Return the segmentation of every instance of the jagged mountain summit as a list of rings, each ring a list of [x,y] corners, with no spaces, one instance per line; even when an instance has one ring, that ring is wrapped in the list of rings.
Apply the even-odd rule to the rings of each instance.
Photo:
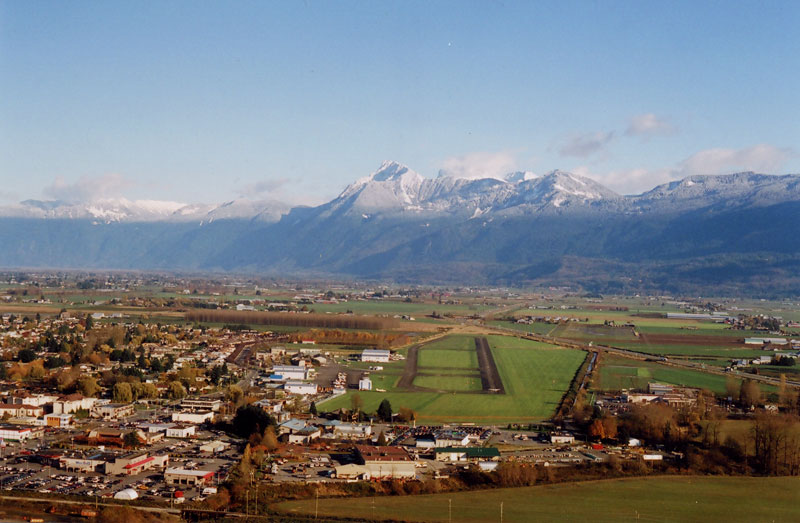
[[[800,293],[800,176],[746,173],[686,177],[638,195],[621,195],[588,178],[558,170],[539,175],[524,171],[501,176],[466,178],[442,175],[430,179],[397,162],[384,162],[375,172],[350,184],[335,199],[316,207],[290,207],[279,202],[238,200],[216,205],[118,199],[83,203],[27,201],[0,209],[0,266],[96,269],[140,269],[253,272],[285,275],[392,279],[407,282],[564,285],[604,292],[659,290],[699,293]]]
[[[586,206],[603,202],[617,202],[622,200],[619,195],[588,178],[557,170],[540,177],[528,172],[514,172],[502,178],[460,178],[442,175],[433,179],[427,179],[404,165],[394,162],[384,162],[378,170],[348,186],[339,196],[325,206],[327,215],[338,213],[358,215],[373,213],[414,213],[420,215],[446,214],[468,216],[484,214],[489,211],[514,213],[537,212],[569,207]]]
[[[334,199],[318,208],[320,218],[336,215],[368,216],[401,214],[418,217],[448,215],[468,218],[487,214],[512,215],[576,212],[674,212],[720,204],[761,206],[782,202],[800,200],[800,178],[796,175],[773,176],[749,172],[726,175],[693,176],[658,186],[642,194],[622,196],[589,178],[558,170],[539,176],[529,171],[513,172],[501,177],[459,178],[440,173],[436,178],[426,178],[399,162],[386,161],[373,173],[350,184]],[[215,220],[254,219],[268,223],[277,222],[291,210],[290,206],[282,202],[239,199],[219,204],[185,203],[172,201],[113,199],[106,198],[86,203],[28,200],[0,208],[0,217],[55,219],[87,219],[99,223],[128,222],[185,222],[208,223]]]

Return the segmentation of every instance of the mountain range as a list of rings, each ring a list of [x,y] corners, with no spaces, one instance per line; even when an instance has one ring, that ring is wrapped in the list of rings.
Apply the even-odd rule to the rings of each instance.
[[[290,207],[280,202],[239,200],[216,205],[118,199],[81,203],[29,200],[0,209],[0,266],[15,267],[247,272],[273,275],[386,279],[401,282],[527,286],[557,286],[593,292],[672,292],[712,295],[732,294],[784,296],[800,294],[800,176],[745,173],[686,177],[638,195],[619,195],[593,180],[558,170],[539,176],[529,172],[515,172],[502,177],[466,179],[442,175],[428,179],[397,162],[384,162],[377,171],[350,184],[337,198],[317,207]]]

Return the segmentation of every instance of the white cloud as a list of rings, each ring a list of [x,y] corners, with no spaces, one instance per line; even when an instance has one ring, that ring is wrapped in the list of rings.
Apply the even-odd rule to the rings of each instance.
[[[796,154],[791,148],[780,148],[767,144],[761,144],[740,149],[727,149],[721,148],[704,150],[693,154],[675,166],[657,169],[648,169],[640,168],[612,171],[605,173],[596,173],[586,166],[581,166],[571,169],[574,173],[592,178],[615,191],[624,194],[636,194],[649,190],[658,185],[689,176],[703,174],[707,175],[726,174],[745,171],[753,171],[768,174],[779,174],[786,164]]]
[[[628,127],[625,132],[625,136],[640,136],[644,138],[649,138],[655,136],[672,134],[676,130],[674,126],[664,119],[660,118],[656,115],[652,113],[647,113],[634,116],[630,119]]]
[[[788,160],[797,154],[790,148],[781,148],[766,144],[759,144],[747,148],[737,149],[716,148],[704,150],[696,153],[680,163],[675,171],[676,178],[697,174],[720,174],[747,171],[752,171],[764,173],[776,173],[782,169]]]
[[[558,148],[559,155],[585,158],[604,149],[607,144],[614,138],[614,131],[603,132],[590,133],[572,136]]]
[[[243,197],[249,197],[258,196],[267,193],[272,195],[276,193],[280,193],[282,188],[289,182],[289,178],[279,178],[275,179],[268,179],[255,182],[244,185],[239,191],[239,195]]]
[[[45,196],[58,200],[74,203],[95,201],[99,199],[121,196],[124,190],[133,187],[135,183],[126,179],[122,174],[110,173],[94,177],[83,176],[74,182],[68,182],[61,176],[56,177],[52,184],[46,187],[42,191]]]
[[[593,173],[587,166],[582,166],[572,170],[574,173],[594,179],[609,188],[621,194],[637,194],[651,189],[656,186],[670,181],[674,179],[673,170],[669,169],[654,169],[654,170],[639,168],[611,171],[603,174]]]
[[[475,152],[460,156],[451,157],[444,160],[439,172],[439,177],[446,177],[473,179],[482,178],[497,178],[501,179],[507,174],[516,170],[517,163],[514,154],[508,151],[499,152]]]

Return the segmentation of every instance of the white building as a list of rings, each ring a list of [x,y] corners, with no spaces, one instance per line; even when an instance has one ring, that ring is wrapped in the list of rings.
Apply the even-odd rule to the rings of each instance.
[[[362,352],[361,359],[362,362],[381,362],[386,363],[390,361],[390,351],[383,349],[366,349]]]
[[[359,390],[369,391],[372,390],[372,383],[371,379],[367,377],[364,377],[359,380]]]
[[[174,425],[166,429],[166,437],[171,438],[188,438],[194,436],[196,432],[196,427],[193,425]]]
[[[313,383],[298,381],[287,381],[284,386],[284,389],[287,393],[291,394],[312,395],[317,393],[317,385]]]
[[[50,427],[65,428],[70,426],[73,418],[72,414],[48,414],[44,416],[44,424]]]
[[[109,403],[102,405],[95,405],[90,412],[92,417],[97,418],[101,418],[105,420],[118,420],[133,415],[135,412],[135,408],[134,404],[121,404]]]
[[[208,442],[200,446],[199,449],[200,452],[215,454],[222,452],[228,448],[231,444],[218,440]]]
[[[372,433],[372,426],[365,424],[341,423],[334,426],[333,431],[334,436],[341,438],[356,439],[364,439],[370,437]]]
[[[201,424],[207,421],[212,421],[214,417],[214,413],[210,411],[203,412],[176,412],[172,414],[172,421],[177,422],[195,424]]]
[[[192,486],[209,485],[213,482],[214,471],[190,470],[179,468],[166,468],[164,475],[165,484],[172,486]]]
[[[573,444],[575,440],[574,435],[567,432],[551,432],[550,439],[552,444]]]
[[[308,379],[309,371],[305,366],[293,365],[275,365],[272,370],[272,374],[281,376],[282,379],[287,380],[303,380]]]
[[[222,400],[218,399],[190,398],[186,398],[181,401],[181,408],[195,410],[210,410],[214,412],[218,412],[223,404]]]
[[[66,414],[73,413],[79,410],[91,410],[97,401],[97,398],[85,397],[79,394],[73,394],[59,398],[57,401],[53,401],[53,414]]]
[[[4,424],[0,426],[0,439],[4,441],[16,441],[23,442],[29,439],[41,436],[43,432],[41,427],[36,427],[16,425],[10,425]]]

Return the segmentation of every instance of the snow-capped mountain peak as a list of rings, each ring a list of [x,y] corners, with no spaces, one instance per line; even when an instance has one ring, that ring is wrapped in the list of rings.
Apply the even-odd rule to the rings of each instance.
[[[333,208],[341,208],[347,201],[353,209],[389,209],[415,205],[418,199],[419,188],[426,179],[406,166],[394,161],[384,161],[378,170],[348,186],[331,204]]]
[[[527,181],[532,180],[538,178],[538,175],[530,171],[518,171],[507,174],[504,178],[504,180],[510,183],[518,183]]]

